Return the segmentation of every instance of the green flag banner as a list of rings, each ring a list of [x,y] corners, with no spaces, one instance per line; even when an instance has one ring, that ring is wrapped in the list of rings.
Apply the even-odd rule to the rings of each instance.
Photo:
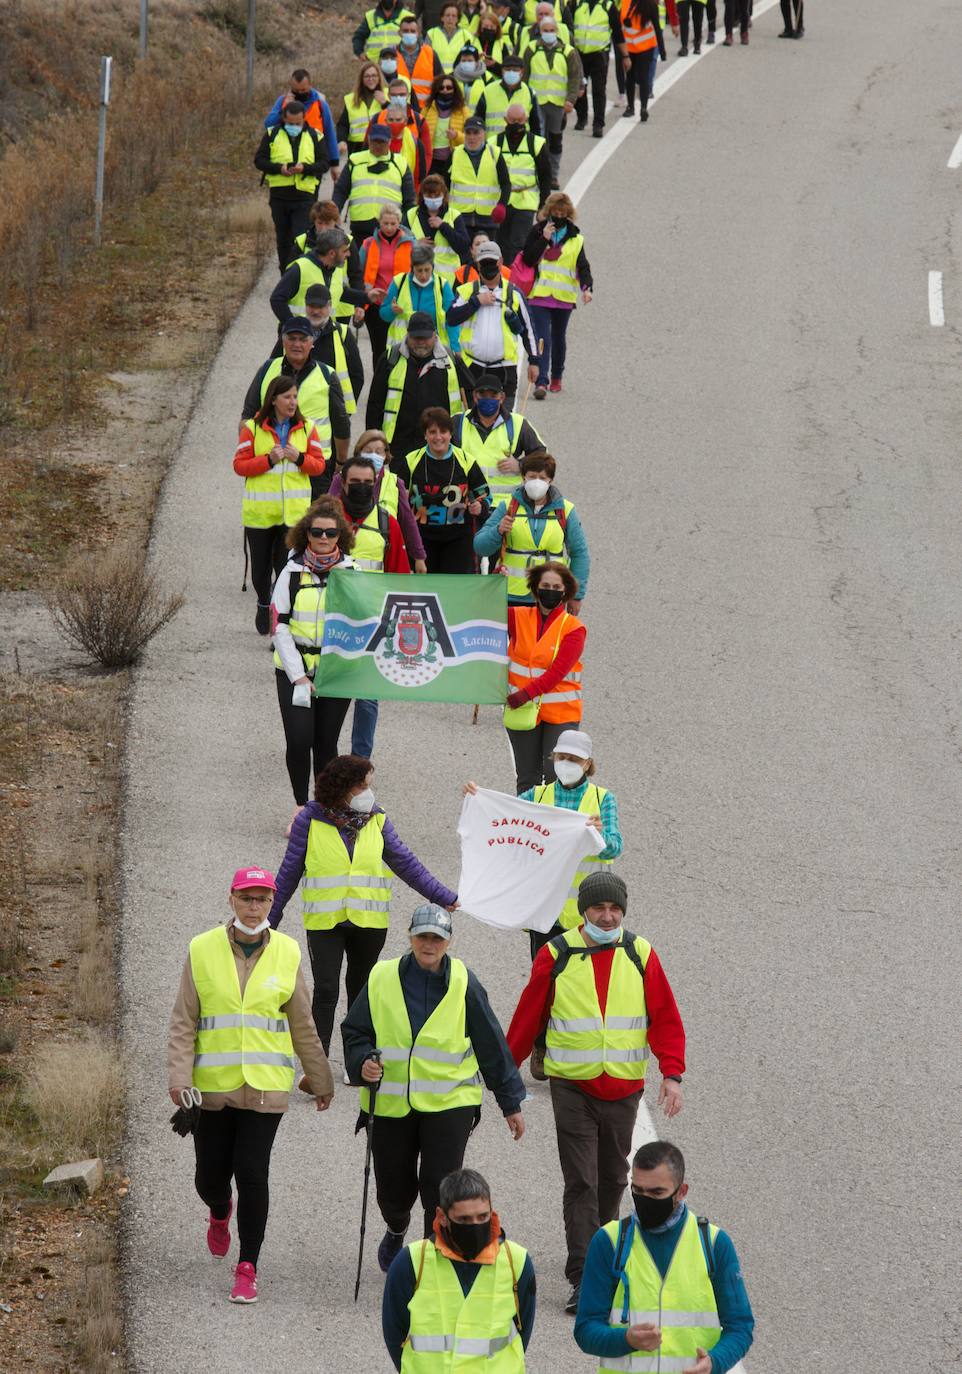
[[[368,699],[388,699],[503,704],[507,693],[507,579],[498,576],[359,573],[346,569],[333,569],[327,584],[323,641],[314,687],[316,695]]]

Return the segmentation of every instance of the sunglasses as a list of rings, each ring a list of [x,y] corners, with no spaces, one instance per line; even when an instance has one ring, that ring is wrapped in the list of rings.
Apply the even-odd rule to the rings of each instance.
[[[337,536],[338,532],[338,526],[333,526],[329,527],[311,527],[308,532],[311,538],[321,539],[326,538],[333,538]]]

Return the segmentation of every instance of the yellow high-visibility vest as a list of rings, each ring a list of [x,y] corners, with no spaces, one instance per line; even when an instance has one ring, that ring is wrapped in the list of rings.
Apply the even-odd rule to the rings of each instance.
[[[573,929],[581,925],[583,919],[578,910],[577,900],[580,883],[594,871],[598,871],[596,865],[613,863],[612,859],[601,859],[596,853],[582,857],[558,921],[565,930]],[[578,808],[579,813],[587,815],[600,815],[602,802],[608,790],[589,781]],[[540,788],[536,787],[534,800],[539,804],[555,806],[555,783]]]
[[[539,297],[549,296],[566,303],[576,303],[579,290],[577,263],[583,244],[583,237],[580,233],[568,234],[563,242],[561,253],[557,259],[549,260],[543,255],[539,262],[535,282],[528,299],[536,302]]]
[[[269,144],[269,160],[280,165],[292,166],[301,163],[315,164],[315,144],[310,130],[305,125],[301,133],[292,139],[282,126],[277,129]],[[294,186],[297,190],[311,194],[315,192],[319,183],[318,177],[310,174],[287,175],[280,173],[267,173],[264,178],[265,184],[270,188]]]
[[[525,1265],[528,1252],[513,1242],[502,1241],[494,1264],[478,1264],[476,1276],[466,1296],[452,1262],[436,1248],[433,1239],[419,1240],[406,1247],[417,1283],[409,1305],[409,1333],[402,1350],[401,1374],[439,1374],[443,1371],[482,1371],[486,1374],[524,1374],[525,1358],[519,1327],[515,1284]]]
[[[465,147],[457,146],[452,152],[449,206],[455,216],[471,213],[489,215],[499,200],[500,190],[497,171],[497,155],[486,143],[476,172]]]
[[[345,921],[362,928],[386,929],[388,925],[391,894],[390,872],[384,861],[383,827],[386,815],[377,811],[357,834],[351,857],[335,825],[314,818],[310,823],[301,890],[305,930],[328,930]]]
[[[305,515],[311,501],[311,478],[294,462],[285,459],[264,473],[246,478],[242,504],[242,523],[244,528],[266,529],[283,525],[290,529]],[[254,455],[259,457],[268,454],[278,442],[274,432],[257,424],[254,419],[248,419],[243,425],[251,436]],[[302,454],[306,452],[312,424],[302,423],[291,427],[287,441]]]
[[[566,945],[575,951],[566,961],[556,979],[546,1035],[545,1071],[551,1076],[571,1080],[593,1079],[604,1073],[615,1078],[641,1082],[645,1076],[648,1059],[648,1023],[643,976],[624,948],[624,934],[615,945],[605,1010],[602,1015],[590,956],[578,953],[588,948],[581,929],[574,929],[547,943],[552,959],[559,958],[559,949]],[[652,947],[643,939],[627,933],[643,968],[646,964]]]

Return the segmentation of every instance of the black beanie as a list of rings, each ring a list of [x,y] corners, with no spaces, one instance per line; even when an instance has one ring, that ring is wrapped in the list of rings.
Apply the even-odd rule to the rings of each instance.
[[[579,887],[577,901],[579,914],[583,916],[588,907],[605,902],[612,902],[618,905],[624,914],[627,909],[627,888],[623,878],[611,871],[600,870],[591,874],[583,880]]]

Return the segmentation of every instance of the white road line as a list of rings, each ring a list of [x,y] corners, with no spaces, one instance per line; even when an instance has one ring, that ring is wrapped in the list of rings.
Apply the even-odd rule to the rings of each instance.
[[[948,160],[947,167],[953,170],[962,166],[962,135],[960,135]]]
[[[928,298],[930,322],[932,326],[941,327],[945,324],[943,293],[943,274],[939,271],[930,271],[928,275]]]
[[[605,136],[584,160],[565,186],[565,190],[576,204],[586,193],[598,174],[629,135],[638,126],[639,120],[619,118]],[[702,60],[723,45],[718,41],[712,46],[703,45],[700,55],[676,59],[665,74],[656,79],[653,98],[649,102],[649,109]],[[776,5],[776,0],[762,0],[754,9],[754,18],[758,18]],[[668,39],[673,38],[668,30]]]

